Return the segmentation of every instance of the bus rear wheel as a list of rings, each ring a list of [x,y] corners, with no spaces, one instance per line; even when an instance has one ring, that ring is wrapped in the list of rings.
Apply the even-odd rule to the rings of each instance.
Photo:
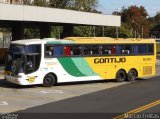
[[[118,82],[122,82],[126,80],[126,75],[125,71],[121,70],[119,70],[116,74],[116,81]]]
[[[51,86],[55,85],[56,81],[55,77],[53,75],[49,74],[47,74],[44,78],[43,82],[43,86],[47,87],[51,87]]]
[[[135,81],[137,76],[137,75],[136,71],[131,69],[128,73],[127,76],[127,80],[131,82],[131,81]]]

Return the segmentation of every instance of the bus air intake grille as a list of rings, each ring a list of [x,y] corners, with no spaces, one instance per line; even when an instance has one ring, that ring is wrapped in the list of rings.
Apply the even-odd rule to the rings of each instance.
[[[143,75],[151,75],[152,73],[152,66],[144,66],[143,69]]]

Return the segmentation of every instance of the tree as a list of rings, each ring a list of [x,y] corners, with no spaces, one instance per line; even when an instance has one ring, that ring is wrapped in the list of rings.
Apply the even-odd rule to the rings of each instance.
[[[150,21],[150,27],[151,25],[150,30],[150,34],[153,38],[153,36],[156,37],[160,38],[160,12],[156,12],[158,13],[153,17],[148,18],[149,23]]]
[[[157,12],[156,16],[154,17],[154,21],[157,25],[158,24],[160,23],[160,12]]]
[[[39,6],[48,6],[48,4],[47,0],[34,0],[32,3],[32,5]]]
[[[151,31],[151,35],[157,38],[160,38],[160,23],[158,23],[152,27]]]
[[[97,0],[49,0],[49,6],[51,7],[58,8],[69,9],[81,11],[92,12],[98,12],[96,9],[98,3]]]
[[[74,3],[73,9],[80,11],[83,11],[90,12],[94,11],[97,6],[98,2],[97,0],[74,0]],[[72,0],[72,1],[73,1],[73,0]]]
[[[124,8],[123,6],[122,12],[121,10],[120,14],[122,18],[122,22],[124,22],[131,26],[132,25],[132,21],[134,21],[138,23],[140,23],[144,21],[145,20],[147,20],[148,13],[147,12],[143,6],[138,7],[136,6],[131,6],[127,8]]]
[[[135,5],[134,7],[133,5],[127,8],[124,8],[124,6],[120,12],[118,12],[118,15],[121,15],[122,23],[126,23],[128,25],[129,29],[132,29],[132,31],[136,31],[137,33],[137,35],[142,36],[142,32],[143,32],[143,36],[146,37],[150,36],[149,35],[149,31],[150,25],[147,19],[148,15],[148,14],[144,7],[142,6],[138,7]],[[117,12],[113,12],[114,15]]]
[[[93,27],[89,26],[75,26],[74,29],[74,36],[80,37],[84,37],[93,36]]]
[[[39,29],[35,28],[27,28],[25,29],[24,30],[24,39],[28,39],[39,38],[40,37],[40,33]]]
[[[32,0],[23,0],[23,4],[26,5],[31,5],[32,4]]]
[[[70,4],[71,0],[51,0],[49,1],[49,5],[50,7],[59,8],[66,8],[64,9],[70,8]]]
[[[62,33],[63,27],[61,26],[52,26],[51,29],[51,37],[57,38],[60,39]]]
[[[132,33],[127,24],[126,23],[122,23],[122,26],[118,28],[118,34],[119,38],[128,38],[133,37]],[[117,38],[116,32],[116,28],[114,27],[109,27],[105,28],[105,36],[110,37]]]

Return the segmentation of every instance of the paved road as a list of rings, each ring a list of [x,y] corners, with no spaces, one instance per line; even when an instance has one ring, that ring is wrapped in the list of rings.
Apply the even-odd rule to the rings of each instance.
[[[102,119],[100,118],[106,119],[115,117],[119,115],[130,111],[153,102],[160,100],[160,76],[159,76],[147,79],[142,79],[138,80],[135,82],[124,85],[117,87],[103,90],[83,95],[63,100],[55,102],[53,102],[43,105],[23,110],[24,111],[14,112],[17,113],[23,113],[22,115],[24,114],[27,119],[30,115],[30,117],[37,116],[41,115],[41,117],[45,116],[49,118],[53,118],[58,119],[56,118],[71,119],[83,118],[92,119]],[[157,105],[150,108],[142,111],[143,112],[160,112],[160,106],[158,103]]]
[[[119,83],[112,81],[114,80],[108,81],[91,82],[87,83],[78,83],[62,84],[58,86],[49,87],[49,88],[38,86],[20,86],[8,83],[3,80],[0,80],[0,113],[7,113],[14,112],[20,110],[25,110],[25,109],[49,103],[54,102],[61,100],[68,99],[66,98],[78,97],[82,95],[98,91],[115,87],[123,85],[128,84],[128,82],[123,82]]]

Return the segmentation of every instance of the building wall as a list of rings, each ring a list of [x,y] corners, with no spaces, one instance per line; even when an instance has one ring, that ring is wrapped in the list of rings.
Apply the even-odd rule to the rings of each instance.
[[[69,10],[60,9],[52,8],[38,7],[32,6],[18,5],[8,4],[4,4],[0,3],[0,20],[10,20],[25,21],[29,21],[44,22],[63,23],[78,24],[85,25],[89,25],[108,26],[121,26],[121,18],[120,16],[112,15],[105,15],[93,13],[84,12]]]

